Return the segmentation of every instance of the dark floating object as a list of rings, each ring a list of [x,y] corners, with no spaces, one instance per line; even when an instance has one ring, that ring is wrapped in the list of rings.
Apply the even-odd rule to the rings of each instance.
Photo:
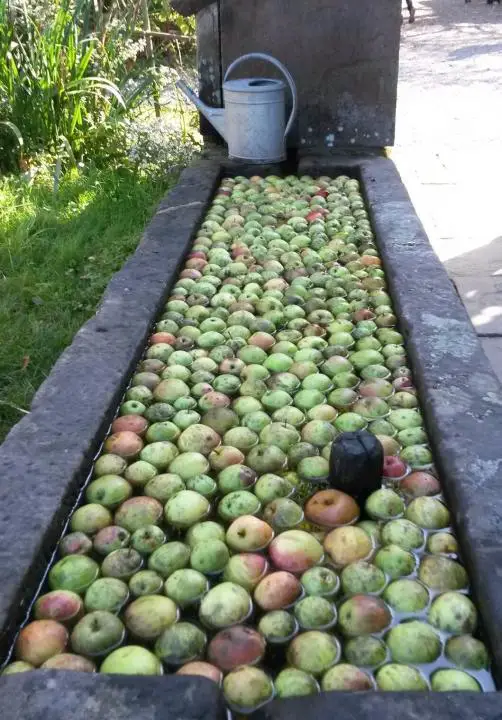
[[[381,488],[383,469],[383,449],[377,438],[367,430],[343,433],[333,442],[330,455],[330,465],[328,483],[330,487],[344,492],[352,496],[361,506],[371,493]]]

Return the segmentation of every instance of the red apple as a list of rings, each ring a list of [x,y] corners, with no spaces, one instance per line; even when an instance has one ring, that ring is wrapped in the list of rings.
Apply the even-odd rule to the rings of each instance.
[[[37,620],[54,620],[67,625],[77,621],[81,616],[83,609],[83,602],[80,596],[72,591],[64,590],[55,590],[42,595],[36,602],[34,608],[34,615]]]
[[[182,278],[187,278],[196,280],[202,278],[202,274],[199,270],[187,268],[182,271],[181,272],[179,277]]]
[[[23,628],[19,634],[15,647],[15,654],[17,659],[30,663],[36,667],[40,666],[50,658],[65,651],[68,641],[68,632],[64,625],[53,620],[35,620]]]
[[[305,517],[312,523],[326,527],[332,528],[353,523],[358,519],[360,511],[358,506],[352,497],[340,491],[333,489],[327,489],[315,493],[308,501],[305,506]]]
[[[302,573],[317,564],[322,558],[324,553],[322,545],[309,533],[301,530],[289,530],[282,533],[273,540],[268,550],[270,558],[275,566],[279,569],[294,573]]]
[[[117,455],[125,459],[131,459],[136,457],[143,448],[143,442],[139,435],[133,432],[124,430],[120,432],[112,434],[105,442],[104,445],[105,452]]]
[[[267,352],[275,343],[275,338],[271,334],[264,332],[255,332],[248,340],[248,345],[253,345],[259,347]]]
[[[254,597],[255,601],[260,608],[265,611],[282,609],[291,605],[300,595],[302,591],[302,587],[300,582],[295,576],[288,572],[282,571],[278,571],[265,576],[257,585],[254,592]]]
[[[191,258],[186,261],[185,266],[186,269],[194,269],[200,271],[207,265],[207,261],[201,258]]]
[[[383,466],[383,475],[384,477],[397,479],[402,478],[406,474],[407,470],[407,465],[399,458],[395,456],[385,456]]]
[[[366,320],[372,319],[376,316],[370,309],[364,308],[365,309],[360,309],[354,312],[352,316],[354,322],[358,322]]]
[[[170,333],[166,332],[156,332],[150,336],[149,340],[150,344],[157,344],[161,343],[165,344],[174,345],[176,341],[176,337]]]
[[[223,675],[219,669],[213,665],[202,661],[193,661],[182,666],[176,673],[178,675],[201,676],[209,679],[215,682],[219,685],[221,683]]]
[[[116,433],[124,431],[129,431],[135,433],[140,436],[144,435],[149,425],[148,421],[140,415],[134,414],[124,415],[117,418],[113,421],[111,428],[112,433]]]
[[[399,486],[401,491],[407,495],[414,498],[424,496],[433,496],[438,494],[441,490],[439,480],[432,474],[422,471],[417,471],[411,473],[401,481]]]
[[[218,632],[211,641],[208,648],[207,654],[209,661],[225,672],[229,671],[241,665],[254,665],[260,662],[264,655],[266,647],[265,638],[257,631],[249,627],[238,625]]]
[[[54,656],[42,664],[42,669],[51,669],[92,673],[96,671],[96,667],[93,662],[79,655],[71,653],[62,653]]]

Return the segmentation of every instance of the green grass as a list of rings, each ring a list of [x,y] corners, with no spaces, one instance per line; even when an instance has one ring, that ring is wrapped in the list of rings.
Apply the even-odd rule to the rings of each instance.
[[[112,274],[120,268],[126,258],[135,248],[143,230],[161,197],[174,178],[158,180],[136,175],[131,170],[91,170],[85,174],[69,173],[62,179],[58,192],[54,193],[50,176],[38,179],[31,187],[21,179],[15,177],[0,179],[0,441],[29,408],[32,397],[62,351],[71,341],[76,331],[93,313]]]

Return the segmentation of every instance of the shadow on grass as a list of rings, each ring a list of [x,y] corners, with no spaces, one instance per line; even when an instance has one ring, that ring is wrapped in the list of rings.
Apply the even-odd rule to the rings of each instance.
[[[7,179],[0,186],[0,383],[0,442],[13,424],[28,410],[33,394],[47,375],[58,356],[71,341],[76,331],[94,312],[112,274],[119,269],[129,254],[134,251],[142,232],[162,196],[175,178],[152,179],[124,170],[94,170],[85,175],[69,175],[63,181],[57,195],[53,193],[49,179],[37,183],[30,189],[19,179]]]

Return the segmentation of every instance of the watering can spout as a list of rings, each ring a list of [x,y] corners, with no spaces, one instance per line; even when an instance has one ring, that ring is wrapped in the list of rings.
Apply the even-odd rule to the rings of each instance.
[[[202,102],[198,96],[193,91],[181,78],[176,82],[177,86],[185,95],[214,127],[221,136],[226,140],[225,133],[225,124],[224,120],[225,116],[225,110],[222,108],[214,108],[209,106]]]

